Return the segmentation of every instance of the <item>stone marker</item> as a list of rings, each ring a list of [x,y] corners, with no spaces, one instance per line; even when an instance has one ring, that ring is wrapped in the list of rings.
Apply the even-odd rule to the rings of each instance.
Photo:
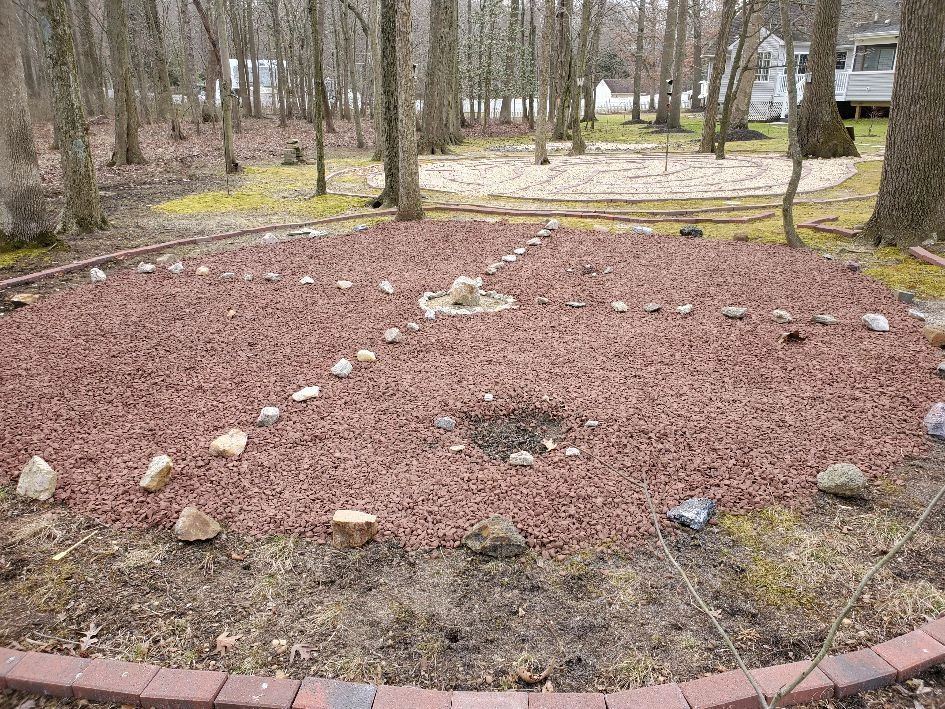
[[[356,232],[362,232],[368,230],[368,225],[364,224],[358,224],[352,229]]]
[[[210,449],[211,454],[219,457],[230,458],[238,457],[245,449],[248,439],[247,433],[235,428],[222,435],[217,437],[211,442]]]
[[[41,298],[40,294],[30,293],[19,293],[12,296],[9,300],[17,306],[15,307],[21,307],[36,304]]]
[[[345,290],[350,289],[353,285],[352,281],[344,280],[339,280],[336,284],[339,289]]]
[[[827,326],[835,325],[838,324],[838,320],[834,316],[824,313],[816,314],[812,317],[812,321],[815,323]]]
[[[282,278],[280,274],[272,272],[269,272],[264,275],[265,280],[272,282],[279,282]]]
[[[456,453],[461,452],[465,449],[465,445],[461,444],[454,444],[456,445],[451,445],[449,448],[450,452]]]
[[[682,227],[679,231],[680,235],[685,237],[694,238],[703,237],[703,230],[696,226],[689,225]]]
[[[544,229],[550,231],[555,231],[560,228],[560,224],[558,219],[551,218],[545,225]]]
[[[924,418],[923,422],[929,435],[940,440],[945,440],[945,403],[939,402],[933,404],[929,411]]]
[[[473,552],[500,559],[510,558],[521,555],[527,551],[527,546],[523,537],[511,521],[497,514],[487,519],[479,522],[469,529],[463,538],[463,544]]]
[[[509,455],[508,463],[512,465],[523,466],[532,466],[534,463],[534,458],[531,453],[524,451],[516,451]]]
[[[843,497],[862,497],[868,486],[867,478],[857,466],[849,463],[838,463],[830,466],[817,475],[817,487],[823,492]]]
[[[777,309],[772,311],[772,318],[776,323],[783,324],[787,324],[793,322],[793,317],[790,312],[782,309]]]
[[[345,358],[342,358],[331,368],[330,372],[335,376],[341,378],[345,378],[349,376],[353,370],[353,366],[350,361]]]
[[[926,324],[923,329],[923,333],[932,346],[939,347],[945,346],[945,327],[935,324]]]
[[[151,274],[155,272],[156,268],[155,264],[151,263],[142,262],[138,264],[136,269],[138,273],[147,274]]]
[[[518,247],[513,250],[513,254],[520,256],[524,255],[527,253],[527,249],[524,247]]]
[[[655,302],[646,303],[643,307],[643,310],[648,313],[655,313],[661,310],[661,305]]]
[[[188,542],[209,540],[217,536],[222,530],[220,524],[214,519],[195,507],[188,506],[184,508],[174,526],[174,533],[179,540]]]
[[[649,236],[654,234],[654,230],[649,227],[641,225],[633,225],[631,228],[631,232],[635,234],[641,235],[645,235]]]
[[[624,313],[628,312],[628,307],[626,303],[622,301],[615,301],[611,303],[611,305],[614,311],[618,313]]]
[[[320,394],[320,386],[307,386],[293,393],[291,397],[295,402],[300,403],[319,396]]]
[[[668,511],[667,516],[670,520],[700,532],[704,528],[716,513],[717,509],[716,504],[713,500],[706,498],[690,498]]]
[[[691,304],[685,304],[676,307],[676,312],[680,315],[685,316],[691,314],[693,310],[694,306]]]
[[[254,277],[253,273],[249,272],[245,272],[242,277],[245,282],[252,282]]]
[[[446,431],[453,431],[456,427],[456,421],[452,418],[448,416],[440,416],[433,421],[436,428]]]
[[[458,276],[449,288],[449,295],[452,303],[458,305],[473,307],[480,305],[480,289],[482,285],[482,279],[465,276]]]
[[[596,428],[600,425],[599,421],[595,420],[587,420],[584,425],[584,427],[589,428]]]
[[[401,342],[402,340],[402,336],[401,331],[396,327],[385,330],[384,335],[384,341],[389,344]]]
[[[551,230],[543,228],[537,232],[536,231],[536,236],[539,237],[546,238],[551,236],[552,235]]]
[[[105,272],[98,268],[91,268],[89,274],[90,272],[90,279],[92,283],[98,283],[105,282],[107,278]]]
[[[577,457],[581,454],[579,449],[575,447],[567,447],[564,452],[565,457]]]
[[[204,266],[200,266],[195,269],[195,275],[200,276],[207,276],[211,273],[209,267]]]
[[[512,254],[508,254],[501,257],[501,260],[508,263],[511,263],[516,261],[518,257],[516,255]]]
[[[395,293],[394,287],[389,281],[385,280],[378,283],[378,289],[383,293],[390,295]]]
[[[219,280],[224,281],[228,281],[235,280],[237,276],[235,272],[225,272],[220,275]]]
[[[527,247],[528,246],[539,246],[543,243],[542,242],[541,238],[537,237],[534,237],[530,239],[526,242]]]
[[[169,272],[175,275],[180,275],[184,270],[184,264],[178,261],[167,268]]]
[[[897,298],[897,300],[903,303],[912,304],[915,299],[915,293],[911,291],[899,290],[895,291]]]
[[[354,510],[337,510],[334,514],[331,522],[332,534],[332,545],[338,548],[357,548],[363,546],[377,535],[378,529],[377,516]]]
[[[407,329],[408,329],[415,332],[421,330],[420,326],[416,323],[412,322],[408,322],[406,325]]]
[[[535,299],[536,304],[541,305],[545,305],[549,303],[549,299],[547,297],[539,296]]]
[[[568,301],[563,304],[572,308],[582,308],[586,306],[586,303],[582,301]]]
[[[721,309],[721,313],[727,318],[732,319],[743,319],[748,309],[741,307],[728,306]]]
[[[274,245],[279,243],[279,239],[275,235],[268,231],[264,236],[259,239],[260,243],[266,245]]]
[[[483,400],[486,402],[490,402],[494,401],[494,394],[490,392],[487,392],[483,394]]]
[[[169,481],[173,470],[173,463],[171,458],[165,454],[161,454],[152,458],[146,471],[139,482],[139,486],[150,492],[156,492],[164,488]]]
[[[924,322],[927,318],[925,313],[919,310],[914,308],[909,308],[907,314],[911,317],[917,319]]]
[[[315,282],[313,278],[309,276],[304,276],[299,280],[299,284],[304,285],[313,285]]]
[[[868,330],[876,332],[888,332],[890,328],[889,323],[886,317],[880,314],[874,313],[867,313],[862,316],[862,321]]]
[[[256,422],[256,427],[268,427],[274,425],[279,420],[281,412],[279,408],[274,406],[269,406],[262,408]]]
[[[376,362],[377,358],[376,354],[372,351],[364,349],[356,351],[356,357],[357,361],[364,363],[369,363]]]
[[[57,484],[58,474],[43,458],[33,455],[21,471],[16,488],[16,494],[20,496],[41,501],[45,501],[53,497]]]

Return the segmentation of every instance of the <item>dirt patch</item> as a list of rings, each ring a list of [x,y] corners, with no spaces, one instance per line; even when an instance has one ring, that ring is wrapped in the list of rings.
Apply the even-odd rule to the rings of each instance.
[[[767,140],[770,138],[763,133],[753,129],[732,129],[726,135],[726,141],[732,142],[762,140]]]
[[[530,407],[521,407],[504,414],[488,415],[475,415],[469,419],[470,440],[491,458],[504,461],[508,459],[509,455],[517,451],[527,451],[535,455],[541,455],[549,452],[564,428],[563,418],[541,409]]]

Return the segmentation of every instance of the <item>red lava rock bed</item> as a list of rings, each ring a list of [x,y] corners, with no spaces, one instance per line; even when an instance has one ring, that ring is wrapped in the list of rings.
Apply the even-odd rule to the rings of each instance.
[[[184,276],[113,270],[106,284],[76,288],[0,319],[4,366],[0,372],[0,481],[13,482],[30,455],[43,456],[60,474],[56,498],[78,511],[119,526],[170,528],[183,506],[196,505],[232,529],[253,534],[292,533],[325,540],[333,510],[356,507],[379,515],[381,535],[411,548],[458,545],[467,527],[495,512],[511,518],[537,550],[549,556],[599,544],[634,545],[651,532],[637,480],[646,475],[660,512],[691,496],[712,496],[723,510],[742,511],[771,504],[802,505],[814,494],[816,473],[833,462],[850,461],[879,477],[905,457],[925,450],[921,416],[945,391],[934,373],[937,357],[921,337],[921,326],[884,286],[810,252],[770,246],[563,229],[485,281],[484,287],[517,297],[520,308],[494,313],[423,320],[416,300],[423,291],[444,289],[460,274],[474,275],[533,236],[538,226],[431,221],[418,224],[388,224],[362,233],[241,249],[190,262]],[[476,417],[509,413],[523,407],[538,407],[564,419],[557,449],[536,457],[534,467],[512,467],[472,445],[470,423]],[[152,495],[136,485],[150,458],[164,452],[176,461],[171,484]],[[237,460],[210,457],[209,441],[235,426],[249,432],[249,445]],[[777,345],[784,329],[769,317],[773,308],[789,309],[809,338],[801,344]],[[892,332],[869,333],[859,320],[864,312],[884,312]],[[253,426],[261,406],[280,406],[283,418],[269,429]],[[322,397],[298,404],[289,398],[298,388],[320,384]],[[328,370],[342,356],[356,367],[348,379],[335,379]],[[730,304],[749,308],[744,321],[726,320],[719,311]],[[811,314],[833,313],[842,324],[826,327],[809,324]],[[439,414],[456,418],[457,430],[443,433],[432,425]],[[254,272],[253,282],[218,280],[223,271]],[[402,343],[384,344],[383,330],[397,326],[405,333]],[[353,353],[363,347],[377,352],[377,363],[357,363]],[[681,318],[673,307],[693,303],[694,314]],[[197,264],[212,267],[211,278],[192,275]],[[660,314],[643,313],[643,303],[663,303]],[[394,296],[377,290],[385,278],[396,286]],[[626,301],[631,311],[616,314],[609,302]],[[585,455],[565,458],[565,446],[578,446]],[[262,280],[268,270],[283,274],[280,283]],[[349,291],[334,286],[340,278],[355,282]],[[312,275],[315,286],[299,285],[302,275]],[[404,328],[407,321],[421,323],[416,334]],[[575,310],[562,304],[578,300],[588,304]]]

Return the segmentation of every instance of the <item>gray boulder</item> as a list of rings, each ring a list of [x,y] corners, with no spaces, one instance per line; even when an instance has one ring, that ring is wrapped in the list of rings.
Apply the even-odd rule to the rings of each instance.
[[[868,486],[867,478],[857,466],[849,463],[838,463],[828,467],[817,476],[817,487],[823,492],[842,497],[862,497]]]
[[[509,558],[521,555],[527,551],[527,546],[523,537],[511,521],[503,517],[496,515],[475,524],[463,537],[463,544],[473,552],[500,559]]]
[[[888,332],[890,328],[889,323],[886,317],[880,314],[874,313],[868,313],[862,316],[862,320],[867,329],[876,332]]]
[[[45,501],[53,497],[57,484],[58,476],[55,470],[51,468],[45,460],[38,456],[32,456],[22,470],[16,488],[16,495],[41,501]]]
[[[937,402],[930,409],[924,418],[923,422],[929,435],[940,440],[945,440],[945,403]]]
[[[668,511],[667,516],[670,520],[687,527],[699,531],[705,528],[711,518],[715,516],[717,509],[716,503],[712,500],[707,498],[690,498]]]

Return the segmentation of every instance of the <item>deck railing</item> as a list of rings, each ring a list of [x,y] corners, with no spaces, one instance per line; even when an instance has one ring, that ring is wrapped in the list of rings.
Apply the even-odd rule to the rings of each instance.
[[[844,70],[837,70],[835,73],[835,96],[838,100],[842,100],[845,96],[849,73]],[[775,94],[777,96],[783,96],[787,94],[787,78],[786,74],[780,74],[777,79]],[[799,98],[802,96],[803,89],[801,88],[806,81],[806,75],[797,75],[797,79]]]

